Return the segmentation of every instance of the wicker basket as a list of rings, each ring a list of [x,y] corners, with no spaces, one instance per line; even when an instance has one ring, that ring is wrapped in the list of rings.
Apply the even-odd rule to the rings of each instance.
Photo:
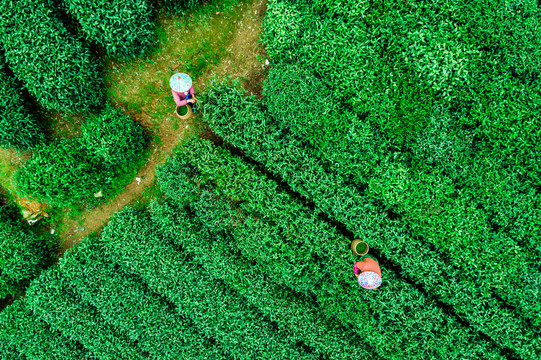
[[[174,113],[181,119],[187,119],[191,117],[193,113],[191,106],[187,105],[186,104],[187,110],[186,114],[181,116],[178,111],[179,110],[179,106],[178,108],[177,106]]]
[[[365,255],[368,253],[369,249],[369,247],[367,243],[360,239],[356,239],[352,241],[350,247],[353,253],[359,256]],[[357,252],[357,245],[361,244],[362,242],[365,246],[365,250],[361,253]]]

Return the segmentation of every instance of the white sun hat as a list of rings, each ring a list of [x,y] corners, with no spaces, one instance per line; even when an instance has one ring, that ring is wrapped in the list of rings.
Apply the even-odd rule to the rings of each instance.
[[[191,88],[192,84],[192,80],[190,76],[184,73],[176,73],[171,77],[169,82],[172,89],[177,92],[185,92],[189,90]]]

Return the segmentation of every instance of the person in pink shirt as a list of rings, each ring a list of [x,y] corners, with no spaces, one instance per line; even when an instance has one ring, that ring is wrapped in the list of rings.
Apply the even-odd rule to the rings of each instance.
[[[195,112],[195,109],[193,109],[193,104],[198,100],[195,95],[194,87],[193,86],[191,77],[184,73],[178,73],[173,75],[170,79],[170,84],[174,100],[177,107],[181,107],[189,104]]]
[[[382,283],[381,274],[381,270],[379,265],[377,261],[369,257],[365,257],[360,261],[356,261],[354,264],[354,272],[358,282],[361,287],[368,289],[375,289],[379,287]]]

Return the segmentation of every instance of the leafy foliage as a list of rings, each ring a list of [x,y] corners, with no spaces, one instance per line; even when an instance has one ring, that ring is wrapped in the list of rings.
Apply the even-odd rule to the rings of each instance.
[[[152,42],[153,28],[153,23],[151,19],[151,7],[147,0],[63,0],[67,6],[68,12],[74,16],[80,23],[84,32],[89,40],[94,41],[104,46],[109,55],[120,58],[129,58],[142,55]]]
[[[280,331],[274,330],[269,321],[232,290],[213,280],[184,254],[172,251],[171,246],[173,239],[167,232],[156,225],[147,212],[137,210],[127,207],[115,215],[102,234],[106,247],[106,251],[131,272],[139,274],[153,291],[163,294],[175,305],[179,314],[190,318],[204,335],[215,338],[217,343],[228,351],[231,357],[246,359],[280,357],[286,358],[311,359],[315,357],[296,345],[293,335]]]
[[[480,331],[520,353],[526,358],[540,351],[537,341],[532,342],[535,329],[525,324],[523,319],[507,309],[493,294],[494,288],[484,282],[476,283],[480,273],[509,272],[509,268],[501,266],[492,259],[484,268],[476,268],[475,272],[467,271],[465,264],[470,264],[471,257],[479,253],[459,248],[448,247],[447,251],[443,252],[413,232],[406,221],[381,206],[381,200],[366,195],[362,188],[351,182],[350,177],[345,177],[338,171],[327,171],[328,166],[299,139],[286,131],[281,131],[273,119],[265,113],[265,108],[252,97],[243,97],[244,92],[227,82],[211,89],[207,96],[205,115],[214,131],[227,141],[244,150],[248,156],[261,163],[272,172],[278,175],[296,191],[314,203],[317,210],[341,222],[358,237],[365,239],[375,249],[403,268],[405,273],[443,301],[450,305]],[[534,280],[530,289],[516,286],[512,290],[524,293],[519,298],[522,307],[531,309],[531,319],[535,319],[535,306],[528,301],[535,293],[530,291],[537,285]],[[513,341],[518,340],[533,347],[515,346],[507,340],[509,332],[514,332]],[[485,243],[482,249],[498,248],[500,253],[505,250],[497,243]],[[416,251],[407,251],[414,247]]]
[[[206,109],[213,130],[286,181],[293,189],[315,203],[316,209],[339,221],[399,265],[412,278],[449,305],[482,332],[525,359],[539,355],[541,347],[534,339],[541,326],[539,302],[539,264],[541,246],[535,229],[541,226],[539,179],[540,147],[539,74],[539,37],[533,29],[539,26],[541,15],[537,2],[443,2],[433,3],[334,1],[301,1],[271,0],[262,35],[273,64],[263,90],[266,98],[260,103],[229,86],[212,89]],[[405,246],[415,248],[416,254],[404,251]]]
[[[34,152],[32,158],[25,163],[23,167],[16,172],[14,177],[20,193],[50,204],[63,207],[79,204],[86,205],[93,205],[100,200],[94,198],[94,194],[102,190],[102,196],[112,187],[113,177],[131,161],[137,160],[141,155],[146,141],[140,124],[136,123],[128,116],[108,104],[101,114],[90,115],[82,127],[81,136],[73,139],[66,139],[37,148]]]
[[[62,23],[56,18],[54,2],[50,0],[22,0],[20,1],[1,1],[0,6],[0,43],[4,51],[7,62],[15,75],[38,101],[44,107],[52,110],[79,113],[98,108],[103,105],[105,98],[102,90],[103,82],[98,61],[82,43],[69,33]]]
[[[125,333],[106,323],[96,308],[87,305],[68,285],[61,276],[57,267],[53,267],[33,282],[27,292],[29,305],[35,313],[48,323],[53,329],[67,335],[73,340],[80,342],[87,349],[100,358],[107,359],[114,359],[120,357],[128,359],[144,359],[141,349],[133,342],[129,340]],[[84,329],[84,331],[77,331],[77,329]]]
[[[16,210],[2,206],[0,209],[0,299],[5,298],[10,295],[14,295],[18,292],[24,289],[31,279],[37,276],[45,266],[49,265],[56,255],[56,248],[53,244],[53,240],[44,235],[38,235],[30,230],[29,226],[21,221],[23,220]]]
[[[319,1],[314,4],[307,2],[273,1],[270,6],[263,37],[274,64],[264,89],[266,110],[278,127],[309,143],[313,154],[321,159],[325,171],[337,173],[347,183],[359,188],[372,202],[403,220],[404,227],[453,259],[466,274],[493,288],[498,299],[517,308],[537,329],[541,328],[540,308],[528,299],[539,296],[541,247],[537,238],[531,236],[533,229],[541,225],[539,181],[541,153],[537,144],[541,141],[539,101],[539,62],[532,60],[538,55],[540,38],[531,31],[541,22],[540,8],[532,1],[516,3],[494,2],[423,3],[409,4],[401,2],[380,3]],[[501,266],[493,261],[496,255],[515,259],[512,265]],[[480,270],[464,264],[486,264]],[[505,29],[505,34],[496,34],[495,28]],[[283,39],[284,33],[293,34],[291,38]]]
[[[157,7],[165,8],[168,11],[179,15],[183,15],[184,11],[190,9],[194,8],[202,1],[198,0],[179,0],[181,1],[173,0],[153,0]]]
[[[373,358],[373,354],[354,332],[343,327],[337,322],[325,317],[311,298],[279,285],[272,281],[265,274],[271,273],[269,268],[239,254],[234,239],[223,234],[208,231],[196,217],[165,202],[152,204],[152,218],[164,229],[174,235],[175,243],[187,251],[198,264],[216,281],[222,281],[243,296],[253,306],[278,325],[279,328],[291,334],[311,348],[314,353],[329,359],[358,359],[361,355]]]
[[[194,327],[192,322],[178,314],[163,297],[148,290],[140,277],[127,272],[116,264],[114,260],[106,256],[102,250],[103,243],[96,239],[91,242],[85,242],[74,252],[62,259],[59,264],[63,276],[90,305],[99,309],[101,314],[107,322],[125,331],[132,340],[137,342],[143,349],[156,358],[163,359],[185,359],[222,358],[223,348],[210,346],[211,340],[201,335]]]
[[[18,86],[15,79],[11,78],[6,71],[5,58],[0,53],[0,146],[5,147],[11,146],[21,150],[27,150],[32,148],[44,141],[44,136],[34,116],[26,108]]]
[[[19,299],[3,310],[0,314],[0,345],[4,345],[8,348],[10,357],[2,357],[2,359],[40,359],[47,360],[64,359],[68,360],[89,359],[94,359],[89,352],[82,348],[77,342],[70,340],[71,336],[65,336],[60,332],[53,329],[42,319],[33,312],[26,299]],[[6,355],[0,351],[1,356]]]
[[[129,116],[122,112],[117,110],[108,104],[105,109],[98,115],[90,115],[86,120],[82,127],[80,139],[81,144],[87,151],[103,161],[104,165],[108,167],[112,167],[120,165],[124,165],[140,156],[143,150],[145,140],[144,140],[142,128],[139,123],[135,123]]]
[[[321,220],[307,208],[279,190],[277,184],[252,169],[239,158],[235,158],[207,143],[193,142],[186,145],[177,155],[181,163],[189,161],[193,172],[200,172],[191,183],[192,192],[199,195],[195,202],[191,194],[181,199],[176,194],[174,199],[207,228],[213,234],[208,237],[212,244],[222,233],[226,238],[224,242],[235,245],[243,256],[257,261],[272,280],[308,296],[313,296],[322,312],[337,319],[345,326],[352,326],[378,355],[385,358],[402,357],[406,354],[410,358],[439,358],[444,354],[451,358],[460,358],[466,353],[476,353],[486,357],[500,357],[489,350],[491,346],[458,324],[455,319],[444,314],[413,287],[392,270],[383,265],[384,285],[376,292],[359,292],[358,286],[351,277],[353,258],[349,252],[343,253],[349,241]],[[166,164],[159,173],[164,179],[159,182],[165,185],[172,183],[187,183],[176,179],[186,175],[180,172],[172,176],[169,172],[177,166],[170,167]],[[357,298],[359,302],[349,303],[347,298]],[[474,343],[480,347],[469,348]],[[179,221],[179,227],[187,226]],[[416,338],[418,342],[412,342],[410,338]]]
[[[89,155],[76,139],[64,139],[57,143],[52,143],[35,149],[32,157],[15,173],[14,177],[20,192],[26,196],[58,206],[64,207],[76,204],[100,190],[111,181],[111,172],[102,165],[102,159]]]

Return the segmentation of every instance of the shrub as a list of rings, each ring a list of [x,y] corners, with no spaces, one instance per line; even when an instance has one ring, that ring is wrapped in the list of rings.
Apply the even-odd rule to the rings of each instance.
[[[62,359],[71,360],[90,359],[94,358],[87,350],[83,348],[69,336],[65,336],[59,331],[54,330],[42,319],[31,310],[29,303],[26,299],[19,299],[0,312],[0,344],[10,346],[10,357],[2,357],[2,359],[36,359],[51,360]]]
[[[223,349],[215,345],[210,344],[216,340],[202,336],[191,321],[179,315],[164,299],[149,291],[140,277],[129,273],[115,263],[114,259],[106,256],[102,250],[103,243],[98,239],[88,239],[80,244],[75,251],[71,251],[59,261],[59,265],[63,278],[70,283],[83,300],[100,311],[100,313],[107,322],[126,332],[131,340],[135,341],[154,358],[163,359],[200,359],[209,358],[216,359],[227,358],[222,355]]]
[[[4,61],[4,57],[0,53],[0,146],[5,147],[13,147],[19,150],[28,150],[44,142],[44,136],[34,116],[30,114],[27,107],[25,107],[24,101],[17,85],[14,79],[10,77],[6,71],[6,66]]]
[[[51,239],[43,235],[37,235],[31,230],[27,224],[21,223],[22,219],[15,209],[11,209],[3,206],[0,209],[0,299],[12,295],[16,295],[18,291],[22,291],[32,278],[38,275],[45,266],[49,265],[56,255],[56,249]]]
[[[144,140],[142,128],[139,123],[134,122],[129,116],[114,108],[108,104],[105,109],[98,115],[90,115],[83,124],[80,139],[81,144],[89,153],[102,160],[103,164],[107,167],[113,167],[127,164],[140,156],[144,146]]]
[[[185,10],[188,10],[196,7],[202,0],[179,0],[181,1],[173,0],[151,0],[157,5],[155,6],[164,8],[168,11],[179,15],[183,15]]]
[[[497,356],[497,352],[489,355],[490,345],[480,340],[461,341],[468,338],[478,336],[459,326],[455,319],[441,313],[412,286],[403,280],[391,269],[383,265],[384,283],[380,291],[374,293],[358,291],[358,286],[351,278],[352,255],[348,252],[344,253],[344,245],[348,245],[348,240],[326,224],[308,209],[283,192],[279,191],[276,183],[259,174],[238,158],[234,158],[225,151],[213,148],[208,142],[190,142],[178,155],[181,162],[189,161],[194,171],[200,172],[197,179],[206,179],[207,189],[200,180],[192,183],[191,190],[200,197],[195,202],[191,195],[184,200],[184,206],[189,207],[189,212],[212,233],[208,241],[221,234],[232,235],[226,242],[235,244],[244,256],[255,260],[267,269],[272,280],[307,295],[313,294],[321,310],[330,316],[337,318],[345,326],[363,323],[361,328],[354,328],[382,358],[401,357],[400,351],[404,351],[411,358],[439,358],[443,354],[461,359],[461,354],[475,352],[484,356]],[[403,338],[424,339],[422,343],[405,346]],[[347,297],[354,297],[359,299],[354,308],[348,308]],[[410,303],[415,303],[415,316],[410,316],[408,308]],[[394,315],[387,320],[387,315],[379,312],[382,307]],[[438,336],[422,336],[433,332],[433,326],[438,329]],[[457,339],[449,335],[455,331],[460,333]],[[471,343],[477,343],[480,348],[469,348]],[[387,321],[393,322],[392,326],[381,325]],[[415,321],[415,326],[408,325],[407,321]],[[373,339],[367,333],[378,333]],[[435,351],[429,356],[425,349]],[[401,293],[401,298],[394,297],[395,293]],[[434,345],[424,343],[433,339]],[[415,349],[424,349],[418,355]],[[385,346],[379,347],[383,338]],[[400,329],[409,329],[403,334]],[[182,199],[174,199],[181,204]],[[179,227],[187,227],[180,222]],[[368,330],[373,325],[375,330]]]
[[[103,81],[99,68],[98,59],[91,54],[89,49],[84,47],[80,41],[70,34],[54,14],[53,2],[49,0],[22,0],[18,1],[0,1],[0,43],[5,52],[6,60],[16,77],[23,82],[25,86],[45,109],[75,113],[85,112],[102,106],[105,99],[103,89]]]
[[[297,344],[292,335],[278,329],[274,329],[270,322],[233,290],[212,279],[184,253],[174,250],[172,234],[167,229],[163,229],[152,220],[148,212],[126,207],[115,215],[103,231],[102,237],[105,242],[104,250],[122,266],[128,269],[131,273],[138,274],[152,290],[165,296],[174,304],[179,314],[189,318],[205,336],[214,338],[219,345],[229,352],[231,358],[281,358],[314,359],[314,356]]]
[[[69,12],[78,20],[87,38],[104,46],[109,55],[120,58],[128,58],[142,55],[152,42],[153,24],[151,17],[151,7],[147,0],[63,0],[66,4]]]
[[[500,271],[515,271],[492,261],[482,269],[478,268],[476,273],[468,273],[462,269],[465,253],[463,248],[454,249],[450,246],[445,253],[415,234],[404,220],[388,218],[393,213],[381,207],[381,200],[365,195],[363,189],[342,176],[339,171],[326,172],[323,162],[296,137],[280,130],[253,98],[242,97],[242,91],[234,88],[229,84],[210,89],[205,106],[205,117],[215,132],[229,142],[245,151],[248,156],[261,163],[272,172],[278,175],[296,191],[315,203],[316,209],[341,222],[357,236],[367,240],[384,255],[401,266],[407,274],[461,314],[474,326],[500,343],[506,343],[517,352],[524,352],[526,358],[539,350],[539,344],[532,345],[531,351],[526,345],[517,347],[505,340],[511,331],[515,334],[512,338],[528,345],[531,341],[533,328],[523,325],[524,319],[506,308],[493,294],[494,288],[484,282],[476,283],[480,273],[496,273]],[[532,281],[529,289],[515,287],[522,309],[527,310],[528,318],[535,319],[536,307],[529,299],[536,294],[532,291],[536,283]],[[483,249],[490,247],[499,248],[499,243],[484,244]],[[415,252],[404,252],[405,245],[416,248]],[[477,253],[468,250],[468,259]],[[501,253],[503,249],[490,251]],[[449,255],[455,262],[450,264]],[[401,171],[394,171],[398,176]]]
[[[279,328],[284,329],[311,348],[313,352],[323,358],[334,359],[344,359],[375,358],[374,354],[352,329],[346,329],[333,319],[326,318],[311,297],[307,297],[275,283],[261,274],[269,274],[269,268],[241,256],[234,241],[231,237],[208,231],[196,217],[164,201],[160,204],[154,202],[151,206],[152,219],[174,236],[175,243],[190,255],[195,262],[217,281],[222,281],[229,287],[233,288],[273,322],[277,323]],[[220,271],[216,271],[216,267],[220,267]],[[167,163],[174,162],[172,158]]]
[[[120,357],[127,359],[145,359],[143,352],[135,342],[129,340],[127,335],[106,322],[96,308],[89,306],[68,285],[61,275],[58,267],[52,267],[33,282],[27,292],[29,305],[35,314],[48,323],[51,328],[69,337],[71,341],[76,341],[80,343],[94,355],[103,359],[114,359]]]
[[[15,173],[14,178],[21,194],[40,201],[53,205],[64,207],[76,204],[88,198],[92,199],[93,194],[103,189],[104,185],[109,184],[111,180],[111,173],[102,166],[102,160],[88,154],[76,139],[64,140],[37,148],[31,158]]]

